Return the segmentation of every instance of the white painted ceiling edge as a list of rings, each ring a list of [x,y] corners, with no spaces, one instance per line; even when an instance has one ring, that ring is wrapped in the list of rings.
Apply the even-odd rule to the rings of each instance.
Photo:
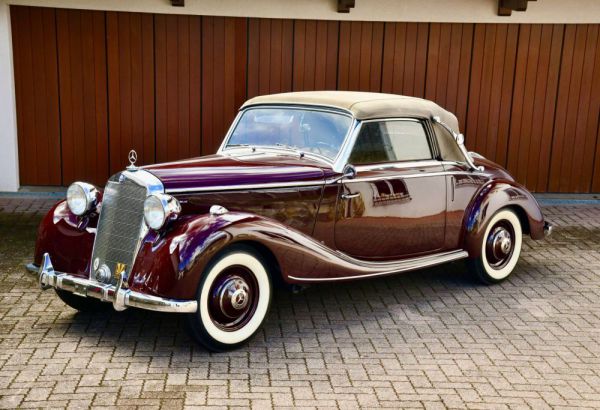
[[[529,1],[527,10],[523,12],[513,11],[511,16],[497,16],[498,0],[356,0],[356,6],[348,13],[337,13],[337,0],[185,0],[185,7],[172,7],[170,0],[0,0],[12,4],[65,8],[198,15],[310,19],[329,20],[379,21],[430,22],[470,22],[493,23],[600,23],[600,0],[545,0]]]

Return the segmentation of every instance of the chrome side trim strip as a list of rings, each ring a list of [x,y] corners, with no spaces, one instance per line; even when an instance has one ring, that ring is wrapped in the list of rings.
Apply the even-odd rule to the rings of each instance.
[[[121,311],[129,307],[135,307],[148,310],[175,313],[196,313],[198,305],[196,300],[183,300],[169,299],[145,294],[127,289],[123,285],[123,276],[121,275],[116,286],[97,282],[91,280],[73,276],[66,273],[55,271],[52,265],[49,254],[45,253],[43,256],[43,260],[38,272],[38,278],[40,286],[43,290],[52,288],[62,289],[83,297],[92,297],[102,301],[112,303],[115,310]]]
[[[433,160],[423,160],[421,161],[415,161],[393,162],[376,164],[368,165],[359,165],[355,166],[356,170],[359,171],[388,170],[386,169],[402,169],[424,167],[439,166],[443,165],[441,161]]]
[[[468,176],[477,175],[487,177],[491,177],[491,174],[479,173],[474,174],[472,171],[442,171],[438,172],[428,172],[409,174],[388,175],[384,176],[369,177],[357,178],[344,180],[340,181],[347,184],[358,182],[367,182],[384,180],[397,179],[407,179],[440,176],[465,175],[470,175]]]
[[[359,266],[372,269],[377,268],[382,268],[381,272],[351,276],[331,277],[324,278],[314,277],[313,278],[289,276],[289,278],[295,280],[303,282],[319,282],[340,281],[362,279],[388,275],[425,268],[444,263],[461,259],[468,257],[468,253],[463,250],[456,250],[399,261],[385,262],[372,262],[359,260],[344,254],[341,254],[345,260]]]

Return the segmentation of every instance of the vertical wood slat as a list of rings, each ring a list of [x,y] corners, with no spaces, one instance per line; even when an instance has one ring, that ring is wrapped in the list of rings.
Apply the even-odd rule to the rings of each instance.
[[[548,186],[549,192],[589,192],[593,185],[594,162],[598,162],[595,150],[598,144],[597,131],[600,106],[597,94],[600,86],[598,82],[596,64],[599,51],[598,32],[598,25],[567,25],[565,28],[564,41],[558,90],[558,95],[552,143],[552,156],[550,162],[550,176]]]
[[[110,149],[110,174],[114,173],[121,169],[128,163],[127,157],[129,150],[135,149],[138,154],[138,164],[150,164],[155,162],[155,142],[154,71],[153,16],[148,14],[108,12],[106,17],[107,37],[107,53]]]
[[[600,192],[600,36],[596,44],[594,70],[592,78],[593,80],[591,88],[592,92],[592,98],[589,109],[590,122],[588,124],[587,133],[591,136],[596,135],[596,148],[594,156],[594,168],[590,192]],[[594,123],[594,114],[597,118],[595,124]],[[594,132],[594,124],[596,128],[596,131]]]
[[[294,29],[293,90],[331,90],[336,89],[338,44],[339,23],[335,21],[324,21],[296,20]]]
[[[292,87],[293,32],[294,20],[254,18],[250,18],[248,24],[248,62],[247,93],[249,98],[259,95],[282,92],[291,91]]]
[[[455,114],[458,118],[460,124],[464,124],[466,119],[467,98],[468,94],[470,59],[469,61],[470,51],[472,46],[473,24],[446,24],[432,23],[430,27],[426,60],[427,64],[425,72],[427,73],[426,82],[425,98],[432,100]]]
[[[202,101],[209,102],[202,105],[202,153],[207,154],[216,152],[231,122],[234,118],[238,109],[246,98],[246,75],[247,53],[246,47],[247,41],[247,20],[242,18],[216,17],[202,17]]]
[[[156,98],[156,161],[161,162],[175,160],[201,154],[201,39],[201,18],[197,16],[155,15],[155,76]]]
[[[421,97],[425,97],[425,78],[427,66],[427,53],[429,37],[429,23],[385,23],[384,48],[383,54],[382,83],[382,92]]]
[[[521,33],[519,37],[519,52],[516,63],[515,91],[513,97],[513,108],[511,118],[511,133],[508,163],[508,168],[518,181],[525,184],[535,191],[544,191],[547,181],[549,160],[551,145],[550,141],[544,141],[544,135],[552,136],[552,124],[554,116],[560,61],[563,27],[559,25],[535,25],[521,27]]]
[[[58,62],[60,103],[61,145],[62,184],[67,185],[78,179],[82,179],[98,184],[103,184],[108,176],[107,88],[106,83],[106,52],[105,14],[101,12],[57,9]]]
[[[340,22],[338,72],[338,89],[343,90],[380,92],[382,87],[381,77],[383,53],[384,23],[374,22]]]
[[[20,181],[22,185],[62,185],[61,160],[57,58],[55,9],[10,6],[15,80]]]
[[[476,24],[474,30],[467,119],[464,127],[466,139],[469,149],[474,150],[491,159],[498,161],[501,165],[506,166],[506,153],[509,137],[508,132],[511,119],[510,112],[511,101],[510,94],[513,90],[515,60],[517,51],[518,26],[499,24]]]

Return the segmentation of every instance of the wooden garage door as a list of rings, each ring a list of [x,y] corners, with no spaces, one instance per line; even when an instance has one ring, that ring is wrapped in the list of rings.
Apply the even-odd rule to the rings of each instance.
[[[125,167],[127,151],[136,148],[143,164],[214,153],[242,101],[255,95],[296,90],[342,89],[386,92],[417,96],[433,100],[458,115],[468,146],[503,165],[531,190],[539,192],[600,192],[600,48],[599,25],[461,24],[315,21],[146,14],[73,10],[11,6],[16,87],[21,182],[25,185],[66,185],[78,178],[102,184],[109,175]]]

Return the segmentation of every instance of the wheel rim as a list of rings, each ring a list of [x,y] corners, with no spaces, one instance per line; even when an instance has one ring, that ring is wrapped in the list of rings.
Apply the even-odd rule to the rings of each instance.
[[[507,221],[503,220],[496,223],[489,232],[488,236],[486,239],[486,256],[489,266],[496,270],[499,270],[505,267],[511,259],[515,249],[515,234],[513,226]]]
[[[229,267],[220,272],[214,281],[209,292],[208,311],[211,320],[215,326],[224,331],[232,332],[243,328],[252,318],[256,310],[259,299],[259,295],[258,284],[255,277],[249,269],[243,266],[237,266]]]

